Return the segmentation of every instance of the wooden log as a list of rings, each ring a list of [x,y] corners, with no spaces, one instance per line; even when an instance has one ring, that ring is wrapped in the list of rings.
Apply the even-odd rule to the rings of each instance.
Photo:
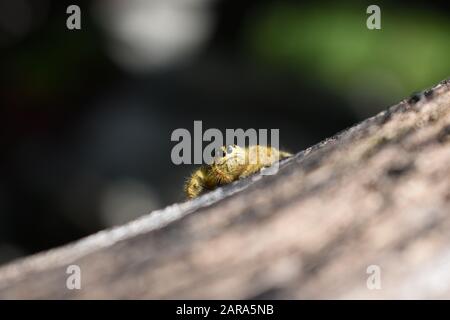
[[[0,298],[38,298],[43,299],[164,298],[309,298],[368,298],[372,299],[409,298],[450,298],[450,81],[444,81],[431,89],[404,100],[389,109],[302,152],[282,163],[279,174],[271,176],[257,175],[209,193],[197,199],[159,210],[123,226],[101,232],[69,245],[13,262],[0,268]],[[66,287],[67,267],[75,264],[81,269],[81,289],[70,290]]]

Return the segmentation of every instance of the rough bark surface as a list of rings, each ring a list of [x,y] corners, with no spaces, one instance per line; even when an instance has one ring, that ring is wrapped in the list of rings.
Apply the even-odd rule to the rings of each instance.
[[[387,110],[283,162],[277,175],[267,176],[257,175],[209,193],[197,199],[156,211],[126,225],[104,231],[69,245],[23,259],[0,268],[0,298],[227,298],[341,298],[450,298],[450,81],[444,81],[433,88],[403,101]],[[81,268],[81,290],[66,289],[67,267],[73,263]],[[377,265],[381,271],[381,290],[370,290],[367,286],[367,267]]]

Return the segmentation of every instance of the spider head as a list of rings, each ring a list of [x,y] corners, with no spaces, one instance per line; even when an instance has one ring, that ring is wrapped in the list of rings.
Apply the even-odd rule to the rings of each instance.
[[[214,160],[214,164],[218,166],[222,167],[228,171],[233,171],[233,169],[240,165],[244,163],[245,159],[245,150],[237,145],[233,144],[234,145],[221,146],[218,156]]]

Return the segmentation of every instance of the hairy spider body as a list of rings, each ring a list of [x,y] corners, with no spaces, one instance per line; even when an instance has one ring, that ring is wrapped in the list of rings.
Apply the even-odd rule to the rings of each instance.
[[[257,145],[244,148],[234,145],[230,145],[227,147],[221,147],[223,154],[215,158],[213,162],[209,165],[204,165],[194,172],[187,181],[185,185],[185,192],[188,198],[194,198],[201,194],[203,191],[212,190],[219,186],[227,184],[255,173],[265,167],[269,167],[275,162],[287,157],[291,156],[291,154],[272,147],[262,146]]]

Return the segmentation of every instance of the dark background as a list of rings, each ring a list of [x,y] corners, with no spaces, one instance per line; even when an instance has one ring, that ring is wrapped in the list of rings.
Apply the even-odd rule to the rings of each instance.
[[[182,190],[184,180],[194,166],[187,165],[175,166],[171,161],[171,132],[178,128],[193,129],[193,120],[203,120],[203,128],[280,128],[280,145],[291,152],[299,151],[359,121],[377,113],[415,91],[422,90],[449,76],[450,66],[449,10],[444,1],[358,2],[337,3],[333,2],[173,0],[60,1],[0,0],[1,127],[0,190],[0,263],[75,240],[104,228],[120,224],[177,201],[184,201]],[[381,6],[381,30],[368,30],[366,8],[370,3]],[[66,9],[71,3],[81,6],[81,30],[68,30]]]

